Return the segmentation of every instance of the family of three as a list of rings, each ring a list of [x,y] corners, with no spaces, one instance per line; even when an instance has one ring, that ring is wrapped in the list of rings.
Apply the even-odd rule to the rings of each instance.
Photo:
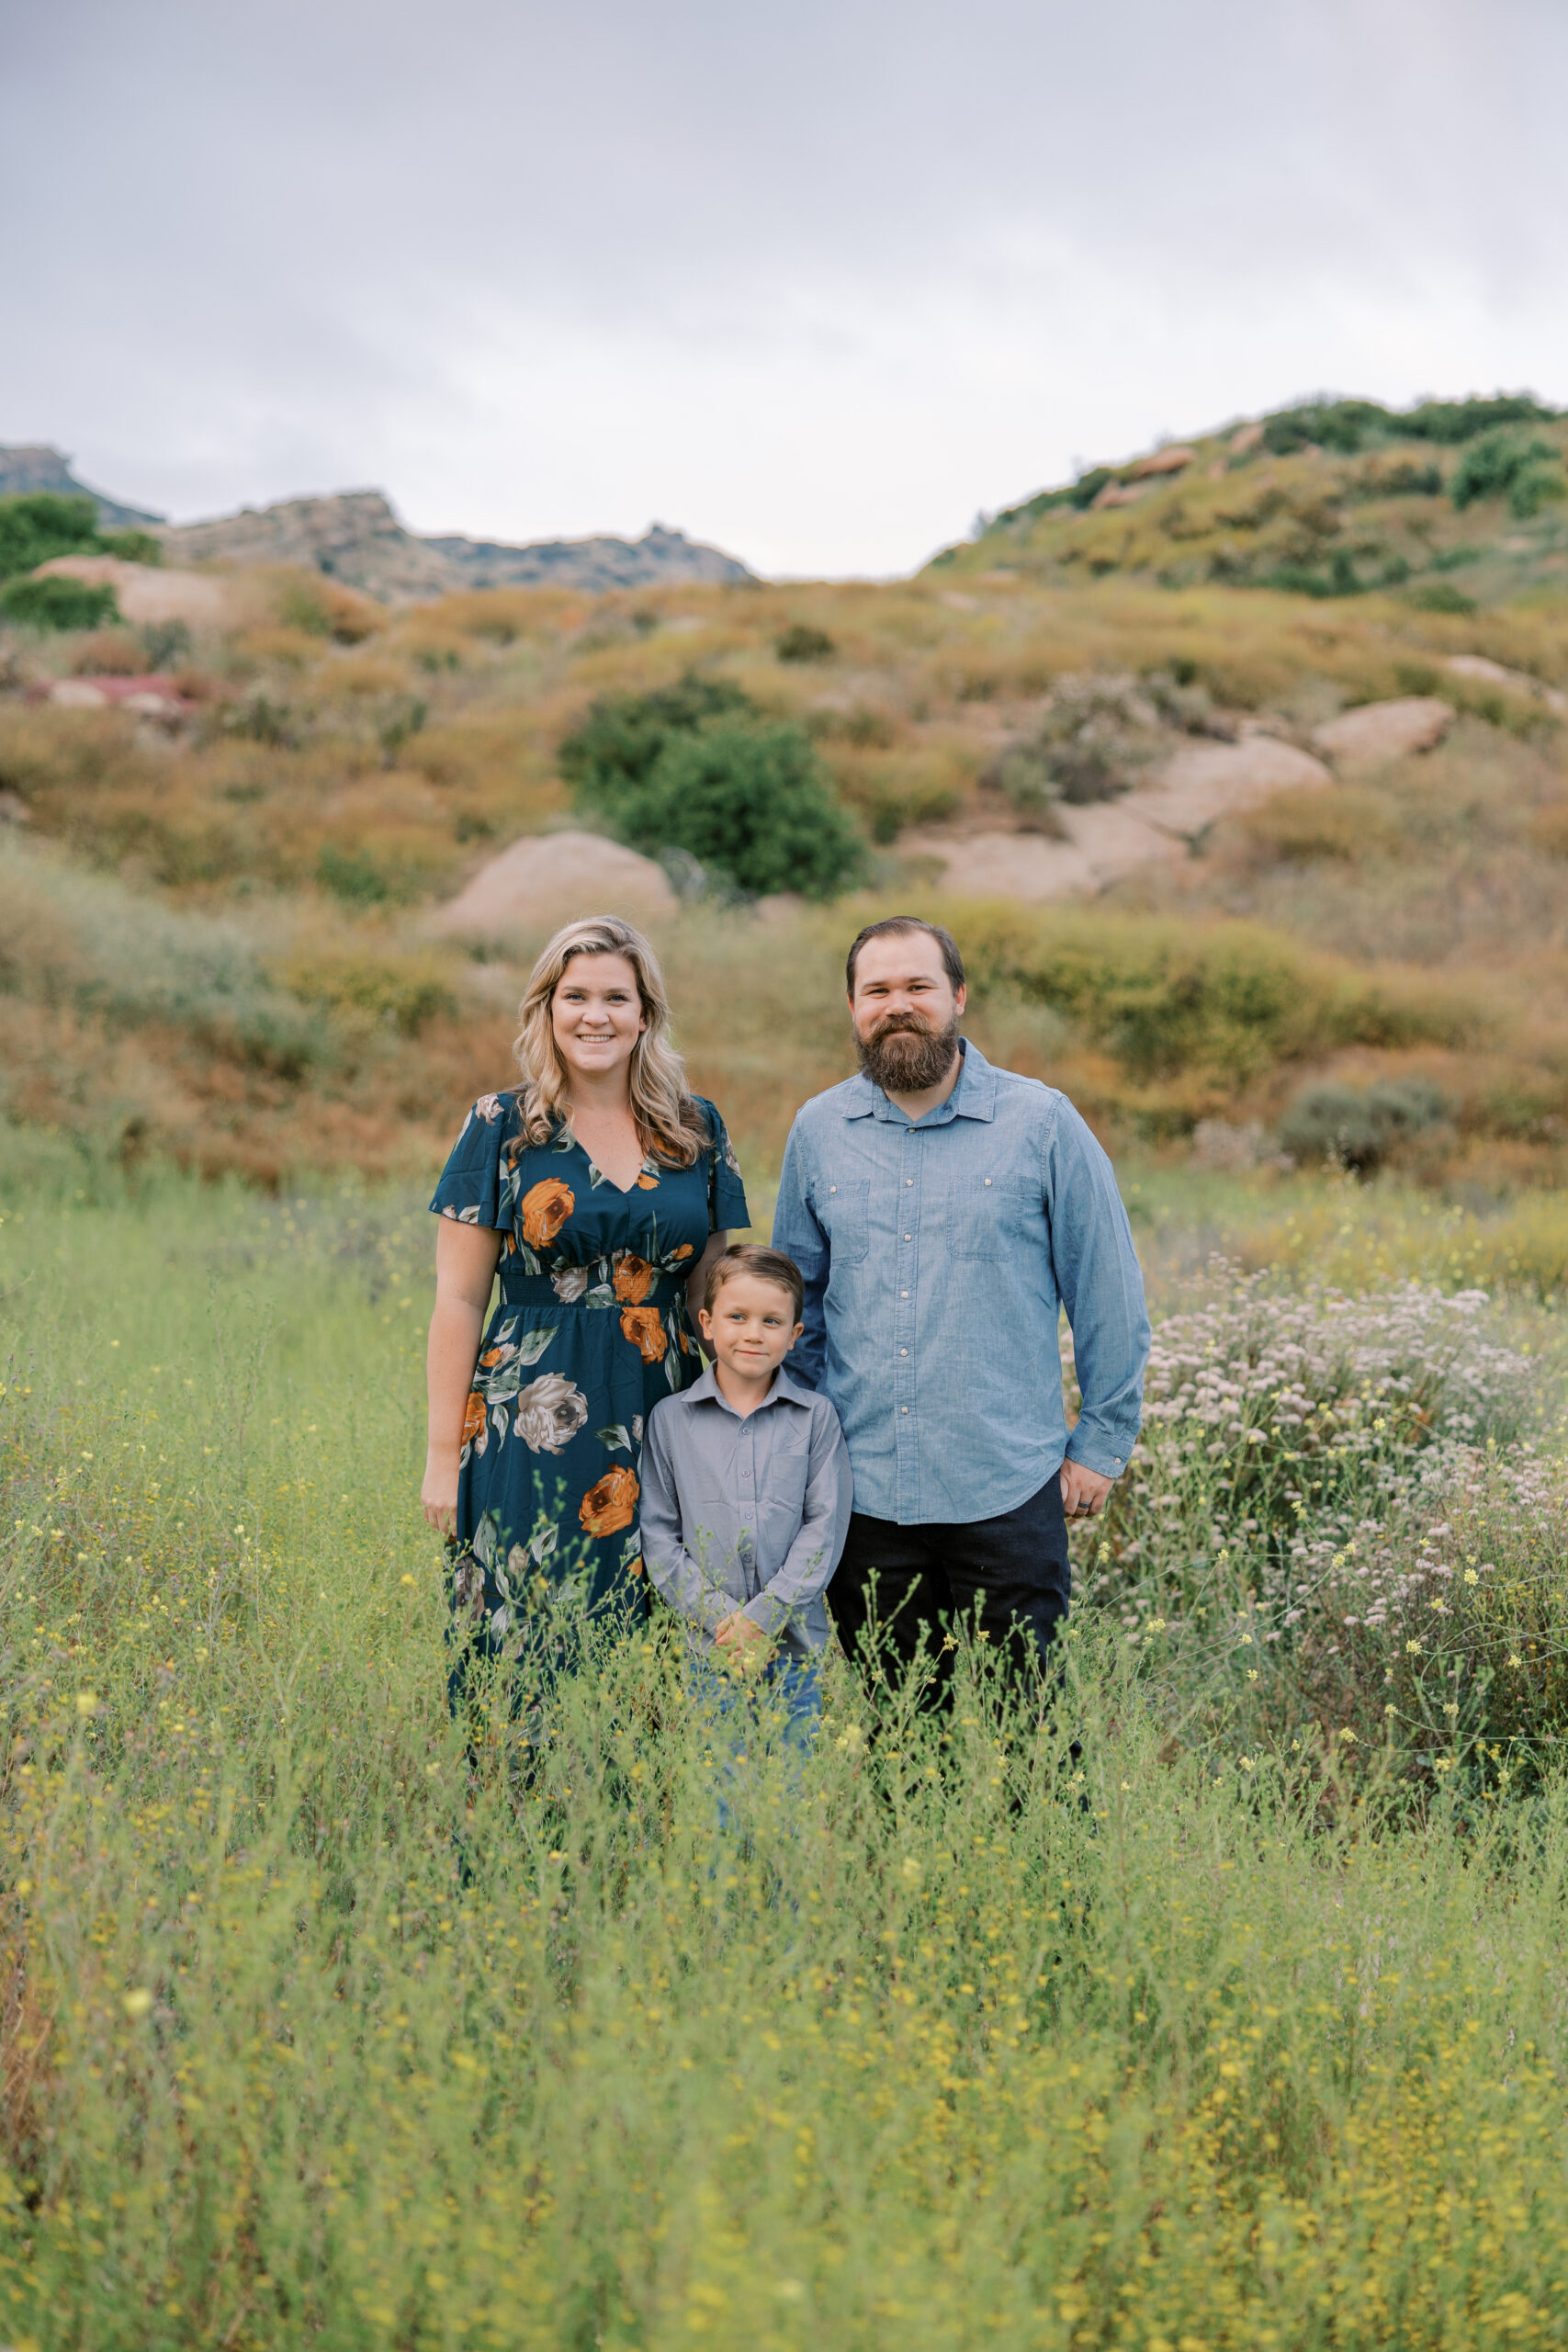
[[[846,989],[860,1073],[806,1103],[793,1121],[770,1248],[728,1243],[750,1221],[739,1167],[716,1105],[687,1091],[657,957],[642,934],[618,919],[595,917],[563,927],[537,959],[521,1010],[518,1087],[474,1104],[437,1186],[437,1292],[430,1332],[425,1518],[448,1535],[456,1630],[472,1647],[500,1657],[568,1577],[587,1601],[637,1617],[660,1603],[680,1614],[708,1664],[758,1668],[779,1688],[798,1736],[817,1712],[817,1668],[831,1625],[852,1659],[907,1668],[924,1653],[941,1686],[959,1618],[1029,1667],[1043,1661],[1070,1600],[1067,1525],[1100,1511],[1137,1437],[1148,1330],[1140,1271],[1109,1159],[1062,1093],[991,1065],[958,1027],[966,1004],[963,961],[948,932],[913,917],[871,923],[849,950]],[[1083,1408],[1068,1439],[1057,1327],[1066,1307]]]

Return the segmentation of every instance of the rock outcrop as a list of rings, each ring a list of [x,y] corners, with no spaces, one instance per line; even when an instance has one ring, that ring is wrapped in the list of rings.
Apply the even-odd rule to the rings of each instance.
[[[16,445],[0,447],[0,497],[49,492],[59,495],[92,497],[97,503],[100,528],[150,527],[164,521],[162,516],[113,501],[73,477],[69,460],[59,451],[49,445]]]
[[[501,940],[520,930],[551,929],[581,916],[614,911],[633,920],[673,912],[678,899],[659,865],[610,840],[581,831],[570,830],[521,838],[479,868],[457,897],[433,911],[427,926],[437,933]]]
[[[994,830],[958,837],[935,831],[904,835],[899,845],[905,854],[941,859],[942,888],[966,896],[1042,900],[1095,892],[1141,867],[1184,859],[1207,830],[1224,817],[1240,813],[1283,789],[1322,788],[1333,781],[1328,768],[1312,754],[1269,736],[1254,732],[1236,743],[1208,741],[1181,744],[1142,786],[1107,802],[1055,809],[1065,839]]]
[[[52,574],[114,588],[120,617],[135,626],[181,621],[193,629],[223,629],[248,616],[254,597],[244,593],[243,584],[176,568],[133,563],[108,557],[68,556],[53,559],[38,568],[39,576]]]
[[[1313,730],[1313,747],[1344,772],[1371,770],[1407,755],[1430,750],[1440,741],[1456,716],[1453,706],[1435,696],[1411,696],[1359,705]]]
[[[753,576],[736,559],[656,525],[637,543],[608,537],[515,545],[449,536],[425,539],[405,530],[382,492],[363,491],[289,501],[209,522],[164,528],[158,533],[169,556],[180,561],[253,566],[283,563],[307,566],[384,602],[400,605],[428,601],[461,589],[547,584],[592,593],[615,588],[748,581]]]

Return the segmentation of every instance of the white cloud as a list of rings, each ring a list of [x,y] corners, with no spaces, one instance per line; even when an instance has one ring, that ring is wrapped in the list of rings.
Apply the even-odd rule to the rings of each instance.
[[[896,571],[1085,456],[1112,455],[1325,383],[1389,399],[1523,383],[1568,398],[1568,270],[1556,117],[1568,25],[1547,0],[1291,0],[1271,11],[1206,0],[1179,12],[1126,0],[1089,12],[1056,0],[805,0],[792,12],[736,12],[697,0],[656,14],[617,0],[586,13],[468,0],[436,17],[404,0],[279,0],[265,12],[62,0],[23,29],[0,108],[0,206],[39,220],[13,247],[0,308],[7,360],[0,437],[58,439],[105,488],[186,516],[310,490],[382,483],[415,526],[527,537],[673,523],[780,571]]]

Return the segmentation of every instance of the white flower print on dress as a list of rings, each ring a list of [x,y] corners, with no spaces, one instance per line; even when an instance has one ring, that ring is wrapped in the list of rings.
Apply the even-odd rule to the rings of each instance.
[[[587,1266],[570,1265],[558,1268],[551,1272],[550,1279],[558,1297],[564,1303],[572,1303],[583,1297],[588,1288],[590,1280],[590,1270]]]
[[[519,1393],[513,1429],[534,1453],[558,1453],[586,1423],[588,1413],[586,1397],[572,1383],[553,1373],[535,1381]]]

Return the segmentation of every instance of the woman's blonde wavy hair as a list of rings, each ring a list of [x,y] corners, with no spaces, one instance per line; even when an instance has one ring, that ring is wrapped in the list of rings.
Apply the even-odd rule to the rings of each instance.
[[[524,1137],[532,1146],[547,1142],[570,1115],[569,1074],[553,1037],[552,1001],[570,960],[578,956],[617,955],[634,967],[646,1026],[633,1048],[628,1073],[630,1104],[645,1153],[675,1165],[691,1166],[711,1139],[702,1114],[686,1086],[684,1062],[669,1040],[670,1009],[659,960],[649,942],[629,923],[610,915],[578,920],[557,932],[537,958],[519,1010],[520,1028],[513,1046],[522,1077],[520,1109]]]

